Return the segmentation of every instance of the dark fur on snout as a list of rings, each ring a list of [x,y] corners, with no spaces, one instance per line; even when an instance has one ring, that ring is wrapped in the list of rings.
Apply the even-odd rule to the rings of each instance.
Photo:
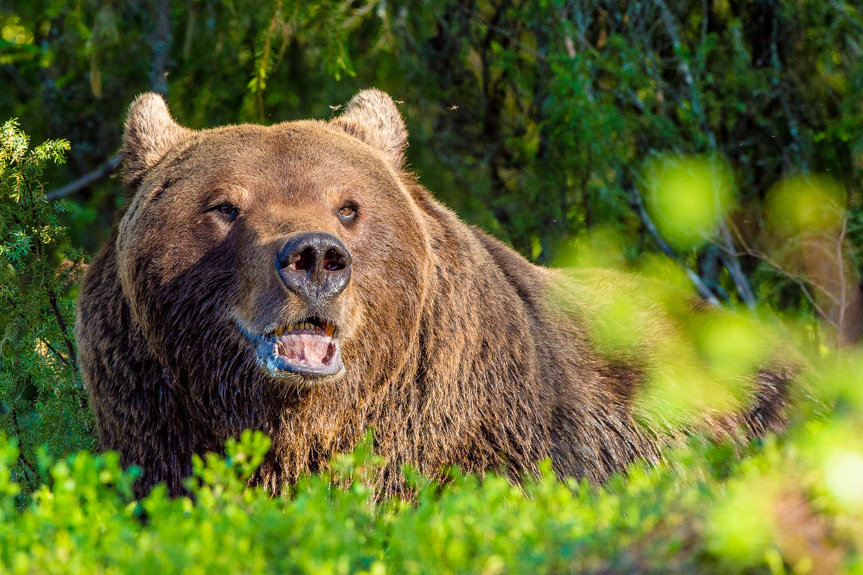
[[[131,107],[125,133],[127,209],[112,240],[92,262],[80,294],[77,328],[82,364],[103,447],[121,452],[123,464],[138,464],[145,470],[137,488],[143,493],[160,480],[176,495],[190,470],[192,454],[221,450],[225,440],[247,428],[265,431],[274,444],[257,478],[273,490],[305,473],[323,468],[331,455],[352,449],[370,427],[375,430],[376,447],[387,463],[379,479],[382,494],[402,489],[401,465],[410,464],[435,477],[453,463],[470,472],[504,468],[516,473],[535,471],[537,462],[550,456],[559,474],[599,481],[638,457],[656,460],[670,433],[639,420],[634,401],[652,360],[650,346],[619,358],[600,355],[590,325],[595,309],[591,293],[617,290],[637,300],[639,280],[610,272],[583,272],[571,276],[534,266],[506,246],[466,224],[442,206],[402,168],[407,132],[393,101],[374,89],[356,95],[342,116],[330,122],[295,122],[266,127],[242,125],[195,132],[176,125],[158,95],[142,95]],[[260,364],[244,330],[261,335],[309,317],[327,318],[339,326],[345,371],[334,378],[310,381],[299,376],[275,377]],[[342,242],[352,258],[350,280],[338,295],[321,304],[285,287],[276,265],[277,255],[289,237],[298,233],[330,234]],[[705,418],[704,426],[718,432],[758,434],[782,428],[788,370],[764,370],[756,378],[748,401],[732,413]],[[673,321],[645,315],[646,334],[673,329]],[[357,207],[354,220],[339,219],[344,205]],[[694,314],[709,314],[694,300],[684,305]]]

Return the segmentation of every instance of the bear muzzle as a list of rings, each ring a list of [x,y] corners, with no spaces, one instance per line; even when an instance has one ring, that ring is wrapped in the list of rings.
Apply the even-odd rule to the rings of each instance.
[[[258,362],[273,376],[286,376],[293,380],[319,379],[339,376],[344,370],[340,347],[340,332],[336,322],[328,318],[334,302],[350,283],[352,258],[344,243],[333,234],[318,232],[301,232],[289,235],[276,252],[274,266],[281,283],[294,298],[298,298],[309,317],[290,318],[288,323],[270,324],[266,333],[253,333],[241,321],[237,322],[240,329],[256,350]]]

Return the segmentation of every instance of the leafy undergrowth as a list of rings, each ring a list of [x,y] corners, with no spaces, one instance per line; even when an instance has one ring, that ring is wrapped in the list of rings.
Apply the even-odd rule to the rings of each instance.
[[[584,483],[560,482],[544,464],[542,476],[519,487],[496,475],[480,478],[455,472],[445,487],[408,472],[417,490],[416,502],[393,500],[377,502],[366,481],[380,464],[367,442],[351,454],[333,460],[331,473],[308,477],[282,498],[245,485],[270,443],[264,435],[248,433],[228,444],[225,458],[212,455],[196,461],[194,477],[187,483],[194,497],[170,499],[161,487],[139,502],[132,495],[135,470],[123,471],[115,454],[95,455],[84,452],[54,463],[42,457],[43,486],[27,497],[11,477],[18,451],[12,442],[0,440],[0,571],[16,573],[464,573],[681,572],[862,573],[863,431],[859,419],[846,414],[800,423],[786,435],[751,446],[742,459],[731,447],[694,440],[688,448],[669,453],[669,465],[657,467],[636,466],[597,489]]]

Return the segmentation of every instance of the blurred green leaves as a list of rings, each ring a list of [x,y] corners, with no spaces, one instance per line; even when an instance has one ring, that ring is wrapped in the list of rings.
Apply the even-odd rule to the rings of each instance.
[[[847,450],[836,450],[825,462],[824,476],[825,486],[838,503],[845,507],[858,510],[863,509],[863,464],[863,453]]]
[[[814,234],[835,231],[840,228],[845,217],[847,202],[845,189],[835,180],[822,175],[808,174],[784,179],[771,189],[765,204],[765,217],[769,227],[773,233],[784,239],[804,234]]]
[[[774,514],[772,509],[779,484],[772,478],[756,478],[745,481],[732,481],[725,496],[721,497],[711,514],[709,526],[709,544],[712,551],[721,557],[723,562],[733,565],[740,570],[746,565],[763,563],[766,557],[766,552],[774,538]]]
[[[647,185],[645,201],[647,208],[663,237],[677,249],[686,250],[698,248],[714,236],[720,223],[733,206],[734,194],[732,176],[726,165],[718,158],[694,157],[665,157],[649,162],[645,170]]]

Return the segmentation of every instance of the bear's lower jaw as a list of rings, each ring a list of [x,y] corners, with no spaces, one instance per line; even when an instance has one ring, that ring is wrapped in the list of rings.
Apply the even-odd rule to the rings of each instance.
[[[258,345],[257,350],[259,362],[272,374],[278,376],[286,374],[294,374],[313,379],[317,379],[335,376],[341,373],[344,369],[341,357],[339,344],[337,340],[323,342],[303,341],[290,343],[276,342],[271,345],[267,342]],[[306,335],[304,336],[291,336],[292,339],[330,339],[320,336]],[[320,348],[324,348],[322,355]]]
[[[344,370],[339,341],[334,335],[332,329],[320,328],[308,323],[299,323],[288,329],[279,329],[267,335],[258,335],[250,333],[239,325],[241,331],[256,349],[258,363],[273,376],[283,378],[287,377],[295,383],[299,380],[318,380],[340,376]]]

